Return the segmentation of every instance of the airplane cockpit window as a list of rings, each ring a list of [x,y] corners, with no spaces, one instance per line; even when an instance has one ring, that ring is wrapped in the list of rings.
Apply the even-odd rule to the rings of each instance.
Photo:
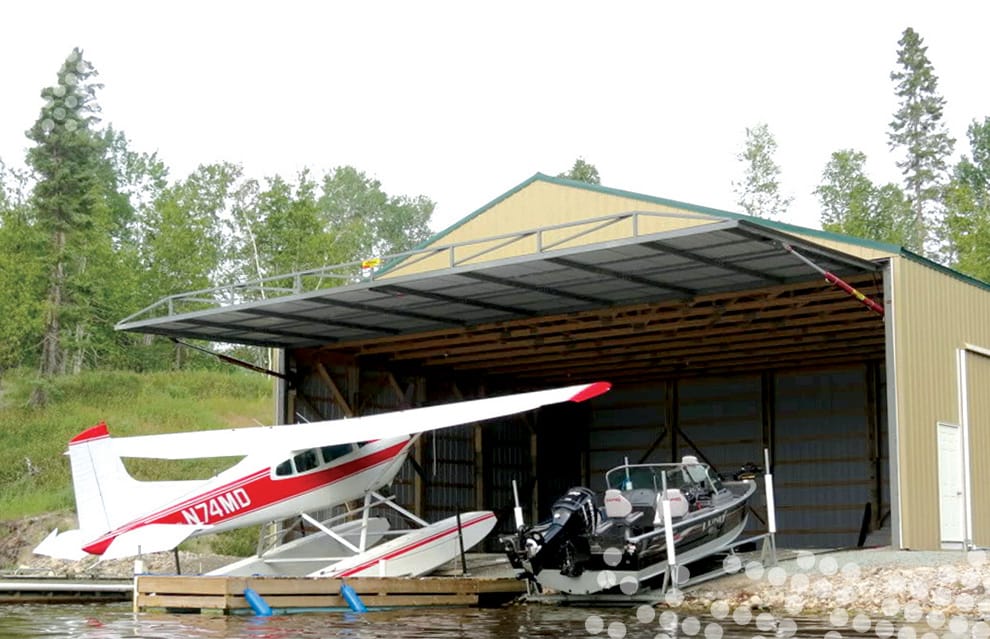
[[[321,451],[324,463],[328,463],[337,458],[345,455],[349,453],[353,450],[353,444],[340,444],[338,445],[334,445],[321,447]]]
[[[290,476],[293,472],[292,461],[291,459],[287,459],[276,466],[275,473],[276,476]]]
[[[320,465],[320,461],[316,449],[310,449],[293,456],[297,473],[302,473],[315,468]]]

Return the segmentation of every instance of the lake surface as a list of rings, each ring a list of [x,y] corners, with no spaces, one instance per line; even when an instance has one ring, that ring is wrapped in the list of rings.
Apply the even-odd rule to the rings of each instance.
[[[35,637],[69,637],[85,639],[112,639],[131,637],[170,639],[220,639],[243,638],[257,639],[346,637],[350,639],[389,637],[416,639],[450,639],[461,637],[476,639],[550,637],[593,637],[604,639],[779,639],[817,637],[828,639],[917,639],[962,638],[987,639],[986,624],[961,623],[913,624],[884,619],[852,618],[809,619],[774,618],[770,613],[699,615],[678,614],[648,606],[598,609],[536,605],[524,605],[493,609],[463,608],[426,608],[371,612],[365,614],[316,612],[264,618],[243,616],[224,617],[187,614],[132,613],[129,604],[111,605],[90,604],[70,606],[25,605],[21,606],[0,606],[0,639]]]
[[[765,612],[740,623],[731,616],[692,616],[646,607],[596,609],[539,605],[520,605],[497,609],[452,608],[408,609],[372,612],[364,614],[315,612],[263,618],[244,616],[223,617],[186,614],[131,613],[129,604],[111,605],[90,604],[70,606],[30,605],[0,606],[0,639],[47,637],[68,637],[86,639],[146,638],[174,639],[285,638],[312,638],[343,637],[354,639],[385,637],[416,639],[445,639],[462,638],[485,639],[551,637],[594,637],[605,639],[737,639],[801,637],[921,639],[932,628],[901,626],[880,620],[854,628],[851,620],[839,627],[826,620],[773,618]],[[947,627],[936,634],[943,637]]]

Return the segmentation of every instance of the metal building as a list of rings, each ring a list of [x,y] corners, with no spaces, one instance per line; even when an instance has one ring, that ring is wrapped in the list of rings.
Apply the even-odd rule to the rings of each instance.
[[[491,425],[469,425],[422,437],[395,488],[398,499],[430,520],[478,506],[505,512],[511,507],[511,481],[519,480],[532,518],[546,513],[551,501],[571,484],[598,486],[603,471],[623,460],[665,460],[696,453],[726,473],[771,451],[778,494],[779,544],[797,547],[854,545],[868,533],[902,548],[928,549],[964,543],[990,546],[990,467],[976,462],[990,442],[990,286],[896,247],[639,194],[537,174],[407,254],[169,297],[118,324],[121,330],[278,348],[289,379],[279,392],[279,421],[337,417],[599,379],[612,381],[614,390],[584,406],[558,406]],[[882,315],[828,282],[816,268],[833,274],[882,306]]]

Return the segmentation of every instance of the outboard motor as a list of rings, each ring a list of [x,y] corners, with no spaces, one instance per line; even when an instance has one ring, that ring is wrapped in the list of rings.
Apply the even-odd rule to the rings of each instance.
[[[584,564],[591,558],[588,538],[596,529],[600,520],[600,516],[593,491],[583,487],[574,487],[552,505],[552,519],[533,526],[521,528],[516,535],[501,537],[503,547],[513,567],[525,570],[530,576],[534,576],[547,566],[559,566],[561,573],[570,576],[579,576],[584,570]]]

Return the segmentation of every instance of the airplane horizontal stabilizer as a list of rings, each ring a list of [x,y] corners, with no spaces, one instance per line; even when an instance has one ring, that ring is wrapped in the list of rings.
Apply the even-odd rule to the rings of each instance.
[[[81,530],[75,529],[59,533],[58,529],[54,529],[40,544],[33,549],[33,553],[60,559],[74,561],[81,560],[89,555],[82,548],[86,540],[83,535]]]
[[[206,529],[210,526],[185,525],[177,524],[149,524],[123,533],[115,538],[100,558],[104,560],[119,559],[138,555],[171,550],[195,533]]]
[[[288,425],[200,431],[118,438],[112,439],[115,452],[120,456],[165,459],[179,459],[224,456],[240,456],[272,451],[273,447],[279,451],[294,451],[317,447],[410,435],[468,423],[473,423],[535,409],[545,405],[568,401],[581,402],[609,391],[610,383],[596,382],[553,389],[471,400],[344,419]]]

